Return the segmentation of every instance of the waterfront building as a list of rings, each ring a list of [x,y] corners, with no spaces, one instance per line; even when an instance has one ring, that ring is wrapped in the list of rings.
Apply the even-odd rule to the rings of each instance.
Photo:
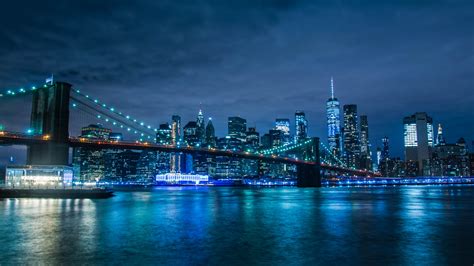
[[[430,169],[429,162],[431,155],[434,142],[433,129],[433,119],[423,112],[418,112],[413,115],[405,117],[403,120],[404,128],[404,135],[405,157],[405,161],[414,161],[418,163],[418,176],[424,175],[426,176],[430,175],[429,170]]]
[[[104,155],[107,151],[100,149],[78,147],[80,148],[73,148],[73,152],[72,159],[74,175],[76,176],[78,181],[84,183],[95,182],[104,178],[105,172],[105,162]],[[94,140],[101,140],[108,141],[113,130],[106,128],[99,124],[92,124],[82,128],[80,138]]]
[[[358,160],[360,152],[359,139],[358,122],[357,109],[357,105],[350,104],[348,105],[344,105],[343,109],[344,115],[344,129],[343,133],[344,141],[344,158],[346,163],[348,167],[358,167]]]
[[[104,162],[105,166],[104,169],[104,173],[103,180],[113,182],[118,181],[121,177],[121,169],[122,165],[121,160],[121,155],[124,150],[120,149],[108,149],[104,154]]]
[[[143,162],[141,166],[140,173],[137,172],[137,170],[141,155],[142,152],[138,151],[126,150],[114,149],[112,150],[108,150],[104,155],[105,167],[104,176],[103,180],[110,182],[131,182],[144,181],[147,179],[143,177],[145,176],[140,176],[140,174],[149,175],[145,173],[145,166],[146,162]],[[156,168],[156,165],[154,165],[149,168],[154,172]]]
[[[187,161],[188,168],[186,172],[187,173],[193,173],[201,175],[208,175],[210,171],[209,168],[213,165],[215,160],[213,156],[209,156],[204,154],[197,153],[192,155],[192,158],[186,158],[192,160],[192,164],[191,168],[189,168],[190,166],[188,162]]]
[[[370,147],[369,134],[368,123],[368,119],[366,115],[361,115],[360,118],[360,156],[359,167],[363,169],[371,169],[371,156]]]
[[[328,137],[328,143],[329,149],[333,155],[339,158],[341,153],[340,139],[341,135],[340,114],[340,104],[338,100],[334,95],[334,82],[331,76],[331,98],[329,98],[326,104],[327,117]]]
[[[281,131],[281,140],[282,144],[288,144],[291,142],[290,125],[290,120],[285,118],[277,118],[275,122],[275,130],[277,130]]]
[[[120,153],[119,161],[118,165],[118,177],[115,178],[115,181],[124,182],[134,182],[140,179],[137,172],[137,166],[141,156],[141,152],[129,150],[125,150]]]
[[[155,180],[157,184],[194,184],[198,185],[199,184],[204,184],[208,182],[209,180],[209,176],[205,175],[192,174],[170,173],[166,173],[168,174],[162,174],[156,175]]]
[[[420,170],[418,162],[416,161],[405,160],[404,162],[405,166],[405,176],[408,177],[415,177],[419,175],[420,174],[418,174]]]
[[[73,179],[73,168],[66,166],[33,165],[28,165],[26,166],[10,166],[6,167],[6,173],[5,186],[9,188],[59,188],[72,187],[74,182],[78,181]]]
[[[238,178],[236,177],[242,178],[243,174],[242,168],[243,164],[241,159],[224,156],[216,156],[215,161],[215,177],[222,178]],[[238,151],[242,151],[243,146],[243,142],[238,138],[228,136],[218,139],[217,144],[217,148],[223,150],[234,151],[234,152]]]
[[[406,175],[405,172],[405,162],[399,158],[398,157],[396,158],[389,158],[382,160],[379,166],[380,170],[380,174],[381,173],[383,177],[403,177]]]
[[[243,142],[245,141],[247,128],[247,120],[240,117],[229,117],[228,120],[228,135],[232,138],[236,138],[242,141]]]
[[[137,177],[136,181],[143,182],[152,182],[152,180],[156,174],[158,172],[156,171],[157,165],[157,152],[155,151],[150,151],[144,150],[140,152],[140,156],[138,161],[137,164],[137,170],[136,168]]]
[[[442,141],[440,141],[438,145],[434,146],[433,151],[431,162],[431,174],[434,176],[469,176],[470,174],[468,149],[467,149],[465,140],[461,138],[454,144],[448,144]]]
[[[306,140],[308,135],[308,124],[304,111],[296,111],[295,114],[295,141],[298,142]]]

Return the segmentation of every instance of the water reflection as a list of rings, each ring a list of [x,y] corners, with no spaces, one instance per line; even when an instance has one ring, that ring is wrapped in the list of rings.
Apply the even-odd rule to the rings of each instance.
[[[459,264],[471,265],[474,243],[474,186],[438,186],[416,187],[298,189],[294,188],[263,188],[259,189],[225,188],[164,187],[142,192],[118,192],[116,197],[106,200],[13,199],[0,201],[0,264],[15,264],[36,263],[45,264],[98,263],[166,264],[173,265],[204,264],[305,264],[310,265],[336,263],[341,264]]]

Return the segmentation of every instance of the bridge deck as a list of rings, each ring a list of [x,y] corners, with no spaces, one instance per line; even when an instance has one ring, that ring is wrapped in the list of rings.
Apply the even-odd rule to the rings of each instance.
[[[104,141],[95,141],[72,137],[69,137],[69,147],[87,147],[99,149],[122,149],[145,150],[150,150],[168,152],[197,153],[202,154],[206,154],[214,156],[223,156],[235,158],[257,160],[268,162],[293,164],[296,165],[317,165],[317,163],[311,161],[307,161],[273,155],[266,155],[255,153],[222,150],[211,148],[200,148],[188,146],[158,145],[154,143],[130,142]],[[49,136],[33,136],[25,134],[0,131],[0,145],[29,145],[34,144],[47,143],[50,141]],[[343,172],[353,175],[378,176],[378,174],[368,171],[363,170],[342,168],[343,167],[329,165],[321,163],[320,165],[321,169],[332,171]]]

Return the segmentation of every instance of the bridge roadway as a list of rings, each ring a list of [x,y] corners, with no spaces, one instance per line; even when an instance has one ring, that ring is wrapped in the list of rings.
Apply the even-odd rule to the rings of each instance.
[[[287,157],[282,157],[274,155],[265,155],[256,153],[221,150],[213,148],[199,148],[190,146],[158,145],[154,143],[139,142],[109,141],[98,141],[75,137],[69,137],[69,147],[84,147],[104,149],[122,149],[145,150],[150,150],[166,152],[198,153],[203,154],[207,154],[215,156],[223,156],[244,159],[259,160],[267,162],[282,163],[300,165],[316,166],[317,162],[296,159]],[[51,141],[48,135],[31,135],[14,132],[0,131],[0,145],[26,145],[46,143]],[[369,171],[343,168],[338,166],[334,166],[321,163],[320,167],[327,171],[333,171],[346,173],[351,175],[364,176],[376,176],[378,175]]]

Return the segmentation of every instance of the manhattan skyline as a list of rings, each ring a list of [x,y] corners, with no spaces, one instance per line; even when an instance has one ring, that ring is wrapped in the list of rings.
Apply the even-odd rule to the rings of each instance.
[[[261,133],[273,127],[275,118],[290,118],[293,126],[295,110],[304,110],[308,120],[309,134],[327,140],[326,102],[330,95],[330,77],[334,77],[335,95],[342,104],[358,104],[358,114],[368,116],[372,149],[381,145],[381,137],[389,136],[392,155],[403,157],[403,117],[422,110],[432,115],[435,124],[442,123],[448,143],[464,136],[470,145],[474,129],[473,110],[473,56],[472,3],[465,1],[390,5],[368,1],[358,4],[342,1],[331,4],[311,1],[296,3],[284,1],[242,1],[211,5],[207,2],[183,5],[167,2],[118,3],[112,6],[88,1],[66,6],[28,3],[31,7],[20,15],[17,11],[23,2],[10,3],[1,12],[0,33],[6,41],[0,44],[0,51],[5,61],[1,68],[2,88],[13,88],[41,82],[52,72],[58,80],[70,81],[76,87],[107,100],[109,104],[155,125],[168,121],[172,114],[179,114],[184,121],[194,120],[199,109],[203,109],[204,115],[213,117],[216,134],[221,136],[227,134],[227,116],[242,116]],[[11,103],[0,106],[10,126],[15,117],[28,117],[29,110],[12,109]],[[24,127],[25,122],[18,121],[18,127]]]

